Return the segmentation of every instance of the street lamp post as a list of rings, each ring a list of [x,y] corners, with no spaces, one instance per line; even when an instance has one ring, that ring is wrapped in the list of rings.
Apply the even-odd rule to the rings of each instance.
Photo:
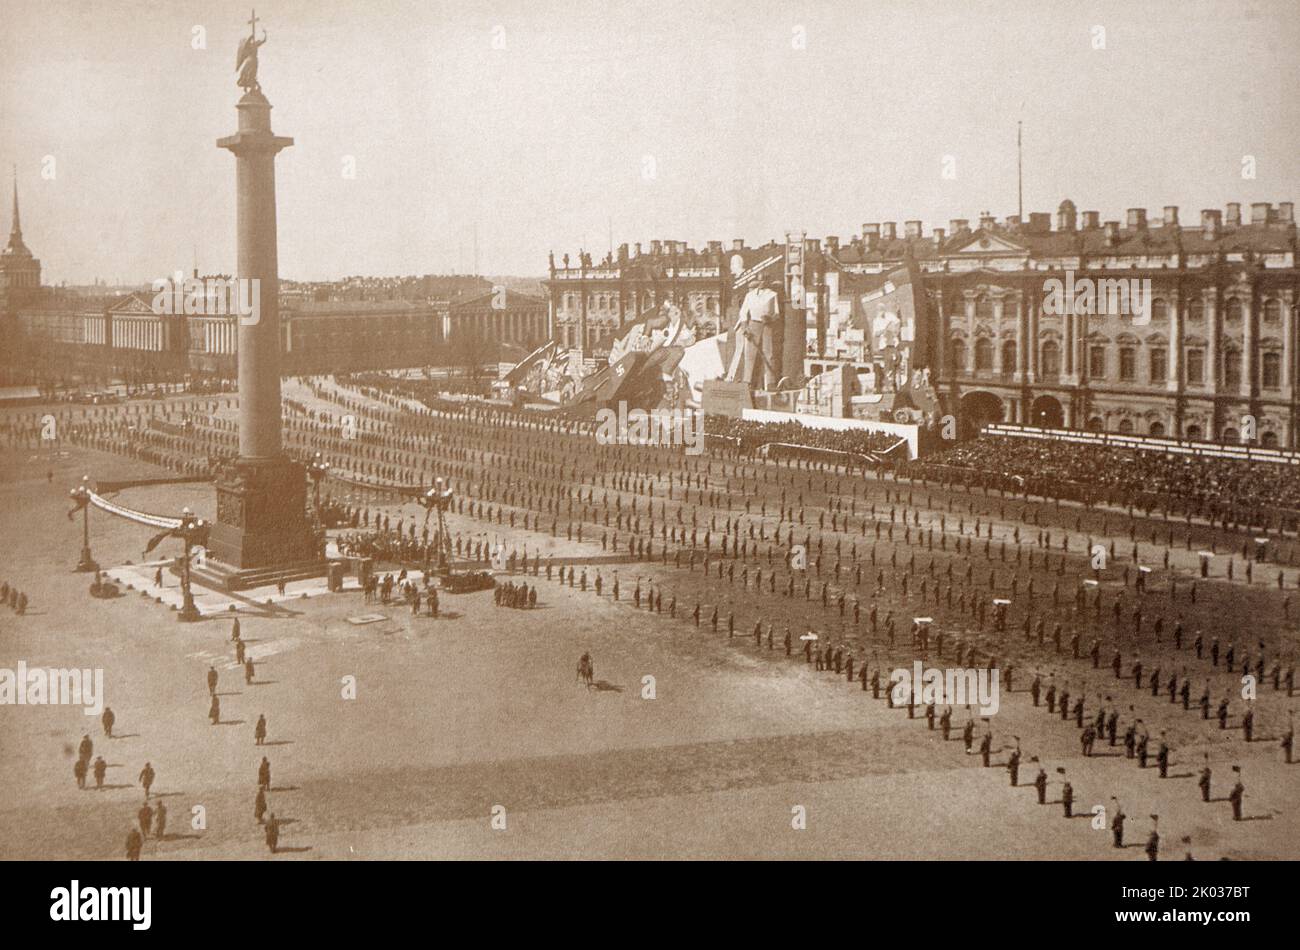
[[[200,617],[192,596],[190,567],[191,547],[197,541],[205,540],[208,529],[206,523],[196,517],[189,508],[185,507],[182,512],[181,523],[177,531],[184,544],[184,548],[181,567],[181,585],[183,596],[183,604],[178,616],[181,622],[196,622]]]
[[[315,518],[318,527],[322,525],[320,502],[320,484],[329,471],[330,467],[328,463],[324,461],[320,452],[316,452],[311,460],[306,466],[308,474],[313,484],[313,501]]]
[[[434,486],[425,491],[419,498],[419,504],[426,509],[425,521],[427,522],[429,515],[436,511],[438,516],[438,526],[436,543],[437,553],[436,573],[443,578],[450,576],[450,540],[447,534],[444,516],[452,497],[452,491],[440,476],[435,481]]]
[[[71,496],[83,513],[83,544],[79,561],[74,571],[84,573],[98,571],[99,566],[92,557],[89,545],[88,516],[92,492],[89,486],[89,476],[85,475],[78,486],[70,491]]]

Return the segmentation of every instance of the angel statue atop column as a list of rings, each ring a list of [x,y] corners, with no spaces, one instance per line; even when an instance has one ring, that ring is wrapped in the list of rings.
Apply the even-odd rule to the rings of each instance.
[[[256,40],[256,19],[255,10],[250,20],[250,35],[242,39],[237,52],[236,65],[236,70],[238,74],[237,85],[247,91],[261,91],[257,78],[258,64],[258,48],[266,42],[267,36],[265,29],[261,40]]]

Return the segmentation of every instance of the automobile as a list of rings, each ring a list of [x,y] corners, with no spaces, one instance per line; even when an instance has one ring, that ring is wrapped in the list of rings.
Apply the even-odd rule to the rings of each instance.
[[[450,573],[439,578],[439,585],[442,590],[450,594],[470,593],[485,590],[493,589],[496,585],[495,577],[488,571],[465,571],[456,573]]]

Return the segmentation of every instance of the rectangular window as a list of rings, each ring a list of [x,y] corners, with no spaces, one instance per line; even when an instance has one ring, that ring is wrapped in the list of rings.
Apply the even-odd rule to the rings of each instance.
[[[1131,382],[1136,380],[1136,353],[1133,347],[1121,347],[1119,351],[1119,376],[1122,381]]]
[[[1242,378],[1241,352],[1233,349],[1226,349],[1224,353],[1223,380],[1226,387],[1240,387]]]
[[[1191,385],[1202,385],[1204,381],[1204,367],[1205,355],[1204,350],[1196,348],[1186,350],[1186,384]]]
[[[1093,378],[1104,378],[1106,374],[1106,348],[1102,345],[1094,345],[1089,347],[1089,375]]]
[[[1262,355],[1261,380],[1263,388],[1275,390],[1281,388],[1281,353],[1266,350]]]
[[[1152,348],[1149,352],[1149,360],[1150,380],[1151,384],[1163,384],[1167,378],[1167,354],[1164,348]]]

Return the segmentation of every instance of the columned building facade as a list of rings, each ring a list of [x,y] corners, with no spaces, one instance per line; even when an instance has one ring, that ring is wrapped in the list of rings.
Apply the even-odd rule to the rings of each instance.
[[[530,352],[550,339],[550,327],[547,303],[543,298],[498,287],[487,293],[451,304],[444,318],[442,333],[444,339],[453,346],[469,337],[488,344],[514,345]]]
[[[929,367],[945,412],[956,415],[968,435],[994,421],[1177,438],[1300,448],[1300,283],[1294,203],[1258,203],[1203,210],[1198,221],[1183,223],[1176,205],[1149,219],[1146,208],[1129,208],[1123,220],[1106,220],[1065,200],[1054,213],[953,220],[926,233],[920,221],[868,223],[851,240],[804,241],[810,270],[881,276],[909,266],[927,292],[923,332],[931,347]],[[674,241],[651,241],[648,251],[624,245],[598,265],[585,254],[557,265],[552,255],[547,284],[553,339],[598,361],[629,323],[669,299],[705,326],[697,338],[728,329],[727,313],[739,300],[735,279],[778,260],[785,246],[775,242],[756,248],[712,242],[702,251]]]
[[[1300,291],[1294,204],[1252,204],[1246,217],[1238,204],[1203,211],[1196,225],[1181,225],[1177,206],[1165,207],[1161,218],[1148,220],[1146,209],[1129,209],[1124,221],[1101,221],[1098,212],[1080,213],[1066,200],[1055,215],[1032,214],[1026,222],[982,216],[975,227],[962,218],[925,236],[918,221],[908,221],[901,237],[892,224],[870,224],[836,255],[844,270],[863,273],[887,271],[910,259],[923,275],[932,319],[940,322],[931,362],[944,410],[957,416],[968,435],[990,421],[1300,449],[1298,306]]]

